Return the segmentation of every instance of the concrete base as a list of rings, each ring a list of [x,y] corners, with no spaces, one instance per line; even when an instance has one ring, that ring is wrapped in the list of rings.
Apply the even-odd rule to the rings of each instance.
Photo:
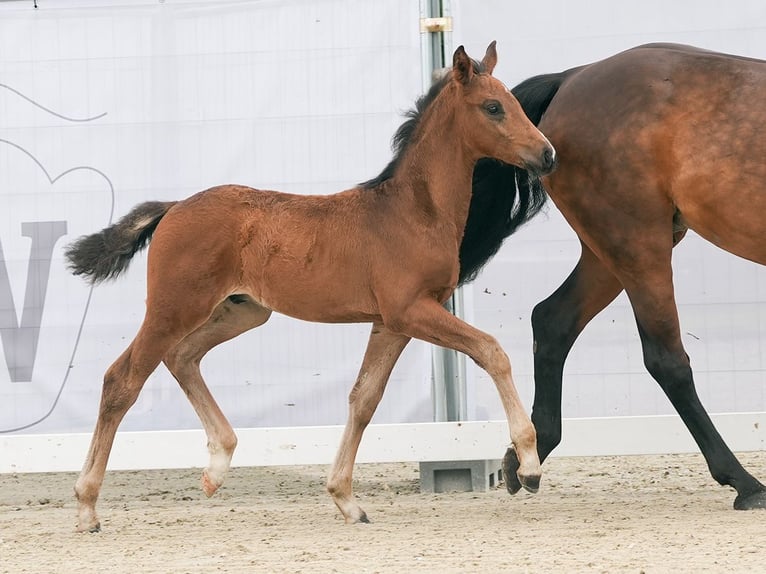
[[[453,491],[460,492],[483,492],[495,487],[502,479],[501,460],[468,460],[464,461],[452,461],[420,462],[420,488],[423,493],[437,493]]]

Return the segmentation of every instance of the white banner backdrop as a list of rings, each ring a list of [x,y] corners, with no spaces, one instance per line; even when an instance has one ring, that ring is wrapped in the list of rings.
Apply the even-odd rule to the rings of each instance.
[[[93,289],[67,272],[62,254],[66,244],[79,235],[95,232],[145,199],[179,199],[218,183],[236,183],[300,193],[331,193],[375,176],[391,158],[390,138],[421,91],[419,15],[417,3],[397,1],[355,2],[341,0],[260,2],[86,2],[41,0],[35,10],[31,2],[0,3],[0,333],[0,432],[49,433],[90,431],[95,421],[103,373],[133,338],[143,316],[145,257],[138,256],[125,277]],[[265,326],[211,352],[202,365],[208,384],[235,427],[344,424],[348,397],[367,342],[368,325],[316,325],[276,316]],[[398,365],[375,422],[432,421],[430,346],[413,341]],[[122,431],[200,428],[196,416],[167,370],[160,366],[121,426]]]
[[[455,0],[451,2],[454,20],[453,45],[464,44],[469,53],[479,53],[492,38],[498,41],[499,63],[494,73],[510,87],[533,75],[560,71],[599,60],[634,46],[651,42],[677,42],[766,60],[766,4],[761,0],[656,0],[634,1],[593,0],[584,3],[559,0],[545,3]],[[684,345],[690,357],[700,398],[710,413],[766,411],[766,268],[715,248],[690,231],[674,252],[674,277]],[[516,382],[525,404],[531,405],[534,391],[531,318],[532,307],[552,293],[570,273],[581,254],[578,239],[551,201],[546,210],[508,241],[474,282],[471,293],[474,325],[496,335],[512,360]],[[588,325],[569,354],[564,373],[563,416],[572,418],[675,414],[671,404],[645,369],[636,324],[627,298],[623,294]],[[470,392],[473,419],[501,419],[503,415],[490,382],[482,370],[471,368],[475,383]]]
[[[139,255],[125,278],[93,290],[67,273],[62,256],[64,245],[79,235],[94,232],[144,199],[179,199],[212,185],[229,182],[301,193],[331,193],[376,175],[390,158],[389,139],[422,89],[418,3],[411,0],[234,2],[39,0],[36,11],[30,2],[0,2],[0,384],[0,432],[47,433],[90,432],[95,419],[103,372],[133,338],[143,315],[145,260]],[[500,59],[496,74],[511,87],[526,77],[593,61],[646,41],[677,41],[766,59],[766,8],[760,0],[649,2],[530,3],[452,0],[452,48],[464,43],[470,55],[482,54],[489,40],[497,39]],[[267,325],[213,351],[202,366],[212,391],[236,427],[331,425],[345,422],[347,398],[366,343],[368,326],[314,325],[274,315]],[[713,248],[690,233],[677,250],[675,272],[682,326],[700,393],[710,412],[766,411],[766,270]],[[551,203],[547,211],[509,241],[466,293],[468,318],[498,337],[512,359],[517,384],[528,407],[533,395],[530,310],[562,282],[580,255],[576,238]],[[626,299],[622,296],[589,325],[570,355],[565,374],[564,413],[566,417],[661,414],[673,411],[643,367],[635,324]],[[413,342],[398,365],[375,422],[432,421],[430,346]],[[162,366],[150,380],[120,430],[198,429],[200,424],[172,378]],[[504,419],[493,383],[469,362],[469,415],[473,420]]]

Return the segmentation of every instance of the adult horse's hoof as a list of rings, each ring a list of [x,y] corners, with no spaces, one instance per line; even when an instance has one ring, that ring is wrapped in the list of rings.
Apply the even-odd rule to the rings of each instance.
[[[520,467],[520,463],[517,455],[513,447],[509,447],[507,450],[502,462],[502,470],[506,488],[511,495],[516,494],[523,486],[527,488],[526,484],[523,485],[517,474]],[[538,485],[539,483],[539,476],[538,478]]]
[[[517,474],[520,464],[514,448],[510,446],[507,450],[502,462],[502,471],[505,484],[507,491],[512,495],[517,493],[522,488],[522,484],[518,478]]]
[[[750,510],[761,509],[766,510],[766,490],[760,490],[745,496],[739,495],[736,498],[734,502],[734,510]]]

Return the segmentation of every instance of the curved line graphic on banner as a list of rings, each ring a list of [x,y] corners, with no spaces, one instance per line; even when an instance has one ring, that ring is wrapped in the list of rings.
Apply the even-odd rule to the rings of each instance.
[[[12,87],[4,83],[0,83],[0,88],[4,88],[30,103],[40,109],[54,116],[67,121],[74,122],[88,122],[99,119],[107,115],[107,111],[95,116],[86,118],[72,118],[56,112],[46,107]]]
[[[43,416],[32,422],[14,428],[0,429],[0,434],[11,433],[28,429],[44,421],[53,413],[66,386],[76,353],[78,348],[91,300],[93,292],[95,286],[91,285],[88,294],[82,317],[65,373],[54,400],[50,408]],[[115,204],[115,192],[113,184],[107,175],[96,168],[89,166],[79,166],[67,169],[55,177],[51,177],[48,171],[38,159],[30,152],[16,143],[0,138],[0,143],[6,144],[20,151],[29,157],[42,171],[51,185],[55,184],[58,180],[70,173],[80,170],[84,170],[94,172],[103,178],[109,187],[111,198],[111,206],[107,226],[112,224]]]
[[[78,329],[71,355],[69,359],[66,371],[50,409],[43,416],[32,422],[14,428],[0,429],[0,434],[21,431],[35,426],[49,417],[55,409],[66,385],[80,341],[81,335],[90,304],[94,286],[90,286],[81,322]],[[111,198],[111,204],[108,225],[112,224],[115,202],[115,193],[114,186],[108,176],[100,170],[91,166],[78,166],[66,170],[55,177],[51,177],[48,171],[37,157],[29,151],[16,143],[0,138],[0,143],[4,143],[20,151],[29,157],[42,171],[51,185],[66,175],[75,171],[82,170],[91,171],[101,176],[106,182],[109,187]],[[4,83],[0,83],[0,87],[9,91],[36,107],[56,117],[70,122],[81,123],[89,122],[102,118],[107,115],[107,111],[95,116],[83,118],[74,118],[57,112],[45,106],[16,89]]]

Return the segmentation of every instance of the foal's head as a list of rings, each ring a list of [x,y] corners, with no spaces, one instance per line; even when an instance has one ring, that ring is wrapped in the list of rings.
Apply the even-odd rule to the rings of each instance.
[[[454,53],[450,82],[454,84],[448,92],[464,101],[456,106],[456,117],[463,140],[475,150],[477,157],[491,157],[541,175],[548,173],[554,169],[556,161],[555,152],[551,144],[526,116],[519,103],[503,83],[491,75],[498,60],[494,40],[489,46],[479,68],[482,72],[477,73],[471,60],[461,45]]]

